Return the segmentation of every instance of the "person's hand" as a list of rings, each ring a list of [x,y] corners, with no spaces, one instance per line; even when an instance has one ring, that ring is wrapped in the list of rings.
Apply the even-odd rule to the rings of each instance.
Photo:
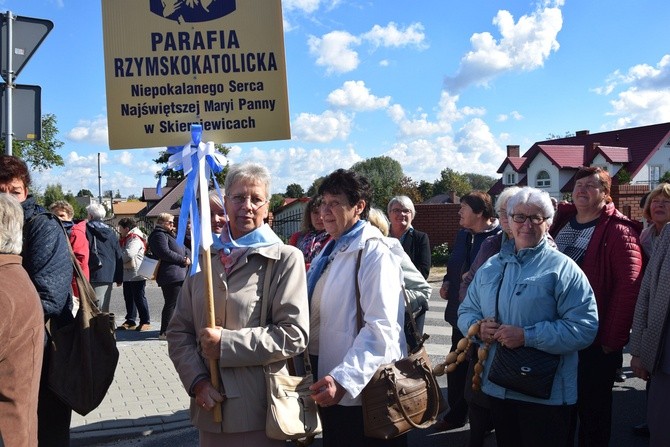
[[[222,327],[216,327],[214,328],[202,328],[199,334],[199,340],[202,356],[210,360],[216,360],[220,358],[220,344]]]
[[[494,335],[500,326],[499,322],[496,322],[494,318],[487,318],[489,319],[484,319],[480,325],[480,329],[478,335],[481,340],[487,343],[492,343],[494,340]]]
[[[643,366],[639,356],[632,356],[630,364],[633,372],[635,376],[645,381],[649,380],[649,373]]]
[[[509,325],[500,325],[496,331],[493,338],[503,346],[513,349],[519,347],[524,346],[525,342],[524,332],[523,328]]]
[[[223,402],[225,400],[225,396],[223,395],[213,387],[209,379],[202,379],[196,383],[193,389],[195,396],[195,401],[197,405],[207,411],[211,411],[217,403]]]
[[[185,257],[185,265],[187,266],[191,265],[191,259],[189,257]]]
[[[440,297],[445,300],[448,300],[448,290],[449,284],[446,280],[445,282],[443,282],[439,292]]]
[[[314,401],[321,407],[326,407],[338,404],[341,400],[346,392],[346,391],[332,376],[328,375],[317,381],[317,382],[310,386],[310,390],[315,391],[311,396]]]

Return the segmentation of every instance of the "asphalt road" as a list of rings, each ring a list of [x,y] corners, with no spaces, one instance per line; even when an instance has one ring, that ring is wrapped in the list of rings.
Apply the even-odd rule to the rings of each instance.
[[[648,440],[634,435],[632,431],[633,426],[645,419],[645,382],[633,377],[629,364],[631,356],[624,354],[624,371],[629,378],[623,383],[615,385],[613,392],[613,415],[611,447],[648,447]],[[172,432],[152,435],[99,445],[110,447],[174,447],[198,445],[198,433],[193,427]],[[463,428],[456,431],[437,433],[430,429],[412,431],[409,437],[409,446],[442,447],[466,447],[468,440],[468,424]],[[431,275],[431,283],[433,287],[433,294],[431,300],[431,309],[426,320],[426,327],[431,336],[430,343],[450,346],[450,337],[441,331],[431,332],[430,328],[444,327],[446,323],[442,319],[445,302],[441,300],[437,292],[440,286],[439,275]],[[152,329],[158,330],[160,323],[160,317],[163,301],[161,290],[153,281],[148,281],[146,291],[151,317]],[[125,312],[121,289],[115,287],[110,308],[116,315],[117,324],[122,323]],[[491,435],[487,440],[485,447],[496,447],[495,436]],[[446,397],[446,380],[443,375],[438,380]],[[312,446],[321,447],[321,440],[317,438]],[[434,357],[432,361],[437,362],[442,358]]]

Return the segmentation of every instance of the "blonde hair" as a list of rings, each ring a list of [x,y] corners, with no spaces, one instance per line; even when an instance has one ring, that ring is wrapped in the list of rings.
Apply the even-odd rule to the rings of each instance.
[[[157,217],[157,224],[161,224],[167,222],[172,221],[174,220],[174,216],[168,213],[162,212],[164,213],[160,213]]]
[[[661,183],[653,190],[649,193],[645,200],[643,211],[643,216],[648,220],[652,220],[651,215],[651,204],[652,200],[658,196],[663,196],[666,198],[670,198],[670,184],[666,183]]]
[[[383,211],[375,207],[371,207],[369,213],[368,219],[371,224],[376,227],[381,231],[384,236],[388,236],[389,232],[389,222]]]

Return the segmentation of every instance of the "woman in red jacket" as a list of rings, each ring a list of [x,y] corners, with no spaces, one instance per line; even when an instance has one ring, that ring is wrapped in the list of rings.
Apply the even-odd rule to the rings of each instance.
[[[616,209],[610,196],[611,180],[608,172],[598,167],[582,167],[577,171],[572,196],[573,203],[560,205],[550,233],[554,238],[558,249],[578,263],[586,275],[594,291],[598,309],[599,325],[598,333],[594,343],[579,353],[578,391],[579,446],[608,446],[611,431],[612,391],[616,370],[621,363],[622,351],[628,340],[637,297],[642,279],[642,251],[639,241],[640,224],[629,219]]]

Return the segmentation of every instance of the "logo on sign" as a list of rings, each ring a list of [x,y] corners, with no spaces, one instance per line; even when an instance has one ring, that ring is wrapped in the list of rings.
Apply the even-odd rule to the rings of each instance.
[[[205,22],[221,18],[235,11],[236,7],[236,0],[150,0],[150,11],[158,16],[181,23]]]

